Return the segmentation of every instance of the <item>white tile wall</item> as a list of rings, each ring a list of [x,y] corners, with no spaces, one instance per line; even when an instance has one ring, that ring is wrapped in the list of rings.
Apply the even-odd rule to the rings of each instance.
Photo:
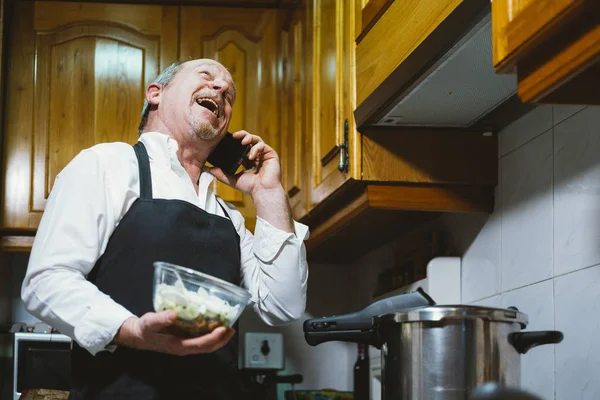
[[[554,280],[555,292],[555,322],[556,328],[565,334],[564,342],[556,346],[556,400],[595,400],[600,399],[600,344],[598,337],[600,330],[600,266],[596,266],[559,277]]]
[[[502,294],[501,304],[503,308],[514,306],[528,315],[530,322],[526,330],[530,331],[541,330],[554,330],[553,295],[553,284],[552,279],[511,291]],[[522,387],[540,396],[544,399],[552,399],[554,395],[554,345],[543,345],[530,350],[521,357],[521,371]]]
[[[522,357],[522,386],[541,396],[545,400],[600,399],[600,343],[597,339],[600,327],[600,107],[541,106],[508,127],[499,134],[499,163],[500,175],[496,210],[479,230],[472,230],[473,223],[479,223],[479,217],[459,216],[444,217],[443,221],[450,234],[459,238],[462,258],[462,302],[493,307],[516,306],[529,315],[530,323],[528,330],[558,329],[565,334],[562,344],[536,347]],[[465,237],[470,235],[469,245],[464,245]]]
[[[371,294],[361,288],[362,281],[355,276],[356,269],[349,265],[324,265],[310,264],[306,313],[300,320],[288,325],[274,327],[266,325],[252,310],[246,310],[240,319],[240,337],[246,332],[281,332],[284,337],[285,368],[280,374],[292,374],[299,373],[303,375],[303,383],[295,386],[296,389],[309,389],[314,390],[330,388],[342,391],[351,390],[353,367],[357,354],[357,345],[343,342],[334,342],[324,343],[314,347],[307,344],[303,332],[303,321],[315,317],[347,313],[362,308],[361,300]],[[277,385],[278,400],[283,400],[285,391],[290,389],[291,385]],[[361,296],[356,294],[362,292]]]
[[[541,106],[536,108],[529,113],[518,120],[512,123],[503,130],[499,138],[498,146],[499,156],[501,157],[521,146],[546,131],[552,128],[553,122],[553,113],[552,106]]]
[[[557,106],[553,108],[553,125],[556,125],[578,112],[586,108],[586,106]]]
[[[483,307],[497,308],[501,308],[502,307],[501,300],[501,295],[496,295],[483,299],[481,299],[470,304]],[[463,301],[463,303],[467,303],[465,302]]]
[[[464,254],[462,262],[462,302],[469,303],[478,299],[489,297],[498,293],[500,288],[500,248],[499,244],[501,239],[501,219],[498,214],[494,214],[480,232],[473,243]]]
[[[302,325],[305,320],[317,316],[307,313],[300,320],[290,325],[272,327],[267,325],[254,313],[247,309],[240,320],[240,334],[241,346],[243,346],[242,335],[246,332],[278,332],[283,335],[284,341],[285,369],[279,373],[285,375],[300,373],[303,377],[303,383],[295,385],[295,389],[315,389],[332,388],[343,391],[352,389],[352,370],[357,352],[356,345],[340,342],[334,342],[324,343],[314,347],[307,344],[304,337]],[[291,385],[287,384],[277,385],[278,400],[284,400],[286,391],[291,390]]]
[[[554,128],[555,142],[555,163],[554,167],[555,181],[554,201],[555,205],[555,231],[554,235],[555,273],[559,275],[592,265],[600,264],[600,126],[600,109],[590,107],[563,121]]]
[[[509,290],[552,277],[552,228],[553,224],[552,195],[552,131],[547,132],[502,158],[500,162],[501,174],[502,243],[501,250],[501,290]]]

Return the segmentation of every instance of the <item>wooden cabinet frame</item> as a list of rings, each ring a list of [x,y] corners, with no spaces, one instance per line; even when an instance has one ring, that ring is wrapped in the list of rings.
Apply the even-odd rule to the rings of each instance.
[[[518,92],[522,101],[530,103],[600,105],[600,35],[600,3],[595,0],[520,1],[512,0],[494,0],[492,4],[493,44],[493,63],[498,73],[516,73],[518,80]]]

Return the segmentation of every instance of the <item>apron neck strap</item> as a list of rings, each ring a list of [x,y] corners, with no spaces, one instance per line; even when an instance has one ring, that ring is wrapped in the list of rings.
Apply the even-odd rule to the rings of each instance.
[[[152,184],[150,168],[150,164],[148,154],[146,148],[142,142],[138,141],[133,147],[138,161],[139,172],[140,192],[140,199],[152,199]]]

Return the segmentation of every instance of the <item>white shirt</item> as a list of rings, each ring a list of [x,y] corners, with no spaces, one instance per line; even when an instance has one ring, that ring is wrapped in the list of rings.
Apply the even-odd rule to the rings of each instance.
[[[93,354],[103,350],[113,351],[115,347],[109,345],[122,323],[133,314],[103,293],[86,278],[105,249],[110,237],[122,218],[139,196],[139,176],[137,159],[132,147],[125,143],[106,143],[84,150],[73,159],[57,177],[49,198],[35,238],[21,294],[28,311],[70,337]],[[267,324],[274,325],[290,322],[300,318],[305,308],[308,271],[303,240],[308,237],[308,227],[295,221],[295,234],[277,229],[258,216],[254,236],[245,228],[242,214],[232,206],[219,200],[230,209],[229,215],[240,237],[242,286],[251,292],[254,309]],[[154,198],[185,200],[210,213],[225,216],[211,187],[214,177],[204,169],[200,176],[198,195],[189,176],[177,158],[178,143],[168,136],[157,132],[147,132],[140,137],[149,154]]]

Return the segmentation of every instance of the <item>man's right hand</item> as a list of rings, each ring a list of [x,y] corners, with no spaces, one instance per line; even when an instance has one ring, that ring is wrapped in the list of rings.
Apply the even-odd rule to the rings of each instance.
[[[235,332],[233,329],[229,328],[220,327],[208,334],[194,338],[182,338],[166,332],[166,328],[173,324],[176,321],[177,315],[175,311],[162,311],[158,313],[151,312],[144,314],[141,318],[134,317],[127,319],[121,326],[115,338],[115,342],[120,346],[130,347],[143,350],[148,350],[183,356],[187,355],[213,352],[219,349],[229,342]]]

